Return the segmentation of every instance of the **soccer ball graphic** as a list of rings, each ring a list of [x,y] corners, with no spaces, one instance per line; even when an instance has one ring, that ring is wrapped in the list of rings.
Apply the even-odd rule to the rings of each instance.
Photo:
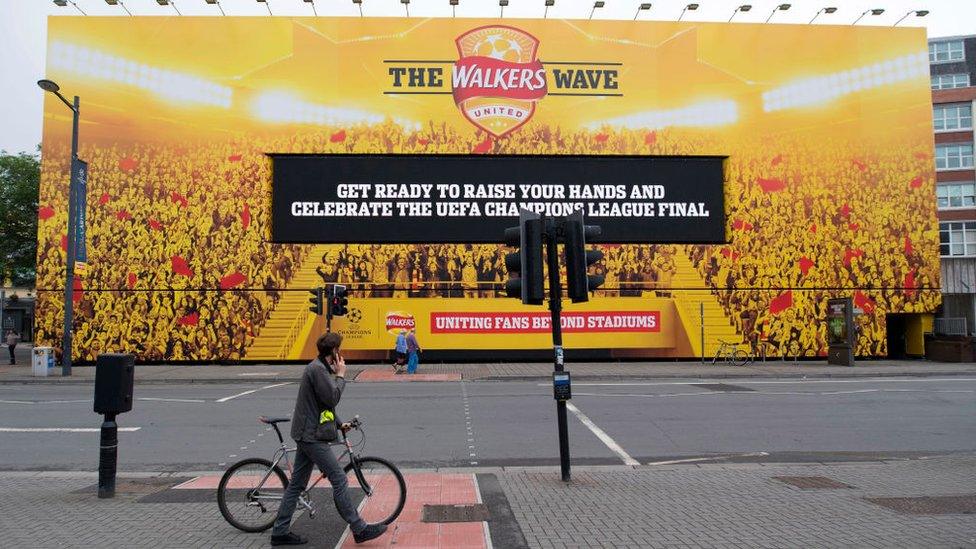
[[[518,62],[521,58],[523,50],[517,41],[503,36],[499,34],[491,34],[476,43],[473,49],[474,55],[499,59],[511,62]]]
[[[353,324],[359,323],[362,319],[362,313],[360,309],[356,308],[352,308],[349,312],[347,316],[348,321]]]

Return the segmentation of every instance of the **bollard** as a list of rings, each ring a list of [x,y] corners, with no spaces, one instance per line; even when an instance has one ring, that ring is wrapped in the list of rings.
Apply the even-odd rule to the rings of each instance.
[[[100,437],[100,449],[98,475],[98,498],[111,498],[115,496],[118,444],[117,425],[115,421],[116,413],[107,413],[101,426]]]

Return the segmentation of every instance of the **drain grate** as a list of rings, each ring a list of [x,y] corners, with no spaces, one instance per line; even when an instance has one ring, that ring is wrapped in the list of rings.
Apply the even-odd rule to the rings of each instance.
[[[701,384],[692,384],[693,386],[719,392],[751,392],[755,390],[753,389],[741,386],[722,383],[709,384],[703,383]]]
[[[466,504],[464,505],[425,505],[423,508],[422,521],[430,523],[467,522],[480,522],[490,520],[490,514],[488,508],[485,504]]]
[[[976,495],[964,495],[959,496],[913,497],[871,498],[864,498],[865,500],[875,504],[904,514],[921,515],[966,514],[976,514]]]
[[[772,479],[803,489],[853,489],[854,487],[826,477],[820,476],[776,476]]]

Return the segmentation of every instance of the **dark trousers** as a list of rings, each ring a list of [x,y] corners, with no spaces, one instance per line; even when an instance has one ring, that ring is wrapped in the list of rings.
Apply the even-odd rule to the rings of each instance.
[[[15,364],[15,350],[16,344],[12,345],[8,345],[10,364]]]
[[[348,496],[346,475],[329,447],[328,443],[320,442],[298,442],[291,479],[285,493],[271,535],[284,535],[288,533],[291,520],[301,491],[307,488],[314,464],[325,474],[332,486],[334,503],[341,517],[347,522],[354,533],[361,532],[367,525],[358,512]]]

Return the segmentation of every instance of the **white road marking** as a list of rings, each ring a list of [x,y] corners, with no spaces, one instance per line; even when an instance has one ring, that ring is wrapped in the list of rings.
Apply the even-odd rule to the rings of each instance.
[[[273,376],[278,374],[274,372],[250,372],[248,373],[243,373],[237,374],[240,376]]]
[[[16,428],[0,427],[0,432],[58,432],[79,433],[100,432],[101,428]],[[116,429],[120,432],[132,432],[140,430],[142,427],[119,427]]]
[[[293,382],[286,382],[282,383],[274,384],[247,391],[237,394],[226,397],[216,400],[217,403],[221,403],[225,402],[244,396],[255,393],[261,390],[283,386],[291,384]]]
[[[633,458],[618,444],[606,433],[594,423],[574,405],[570,402],[566,402],[566,407],[576,415],[578,419],[596,435],[607,447],[621,458],[626,465],[633,466],[641,465],[638,461]]]
[[[92,402],[92,399],[81,399],[79,400],[63,400],[41,401],[28,401],[6,400],[0,400],[0,403],[19,404],[50,404],[73,403],[83,403]]]
[[[660,398],[703,396],[730,395],[746,397],[753,396],[829,396],[874,393],[976,393],[974,390],[936,390],[914,389],[862,389],[860,390],[819,392],[815,391],[720,391],[673,393],[607,393],[575,392],[575,396],[622,397],[647,398]]]
[[[140,401],[151,401],[170,402],[193,403],[205,403],[205,400],[193,399],[177,399],[165,398],[143,397],[134,399]]]
[[[696,458],[692,458],[675,460],[651,462],[646,465],[664,465],[710,461],[717,461],[740,457],[762,457],[770,455],[766,452],[757,452],[753,453],[735,454],[730,455]]]

